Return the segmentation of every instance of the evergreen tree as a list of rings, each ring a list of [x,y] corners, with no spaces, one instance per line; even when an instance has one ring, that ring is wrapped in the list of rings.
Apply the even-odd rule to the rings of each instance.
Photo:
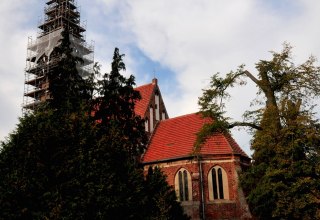
[[[158,167],[153,168],[149,166],[148,173],[146,176],[145,187],[145,192],[148,196],[146,209],[149,211],[146,219],[153,220],[186,220],[191,218],[184,214],[181,206],[177,200],[176,194],[173,188],[167,184],[166,177]]]
[[[91,142],[90,137],[91,127],[86,118],[75,117],[71,115],[63,117],[55,111],[48,110],[29,115],[21,119],[16,132],[12,134],[7,142],[2,144],[2,150],[0,154],[0,173],[1,177],[0,184],[0,219],[61,219],[63,215],[64,210],[73,203],[78,203],[82,193],[80,178],[82,161],[82,152]]]
[[[262,60],[256,64],[257,77],[245,70],[243,64],[236,72],[230,72],[223,78],[217,74],[212,77],[211,87],[207,89],[199,100],[203,115],[216,119],[214,123],[203,128],[199,134],[196,146],[200,146],[207,136],[215,131],[228,132],[231,127],[242,126],[249,127],[254,134],[251,147],[254,151],[252,166],[243,173],[241,180],[242,185],[246,193],[251,212],[259,219],[309,219],[320,218],[320,205],[319,164],[319,123],[314,117],[312,101],[320,96],[320,68],[315,65],[316,59],[312,56],[303,64],[296,66],[292,61],[290,45],[285,44],[281,53],[272,52],[273,57],[270,61]],[[257,98],[252,104],[258,103],[258,109],[245,112],[243,122],[234,122],[225,117],[224,102],[229,96],[227,89],[236,85],[244,85],[247,77],[258,87]]]
[[[105,74],[98,86],[94,84],[95,80],[91,78],[91,86],[78,77],[72,57],[63,64],[59,75],[51,86],[51,94],[53,98],[48,105],[45,105],[33,114],[26,115],[20,119],[17,130],[11,134],[7,141],[1,143],[0,162],[0,219],[138,219],[150,219],[150,215],[155,217],[152,209],[147,209],[149,201],[155,201],[150,192],[155,192],[156,188],[162,189],[160,194],[155,194],[161,203],[151,207],[161,211],[159,219],[174,219],[169,216],[177,216],[177,219],[185,219],[180,217],[182,209],[176,201],[173,192],[160,174],[150,177],[153,181],[144,180],[143,170],[137,164],[141,150],[145,148],[146,140],[143,120],[134,114],[134,103],[139,98],[139,94],[133,90],[134,80],[132,76],[127,79],[122,76],[119,71],[126,69],[117,48],[114,54],[111,74]],[[101,96],[88,102],[86,90],[93,94],[94,88],[98,88]],[[61,46],[61,54],[72,55],[69,46]],[[88,113],[88,109],[95,109],[93,113]],[[169,212],[164,212],[165,208],[169,208]],[[69,81],[62,76],[69,76]]]
[[[110,128],[117,127],[126,141],[122,146],[129,154],[133,158],[140,155],[143,152],[147,139],[144,128],[144,120],[135,114],[134,110],[135,102],[141,99],[139,92],[134,90],[133,86],[135,85],[134,76],[130,75],[129,78],[125,78],[120,72],[125,70],[125,65],[122,59],[124,55],[120,55],[118,48],[115,48],[110,74],[104,74],[103,79],[97,82],[99,83],[98,91],[99,97],[95,99],[95,107],[96,111],[94,116],[95,120],[99,121],[98,127],[102,133],[101,135],[108,133]]]
[[[94,166],[91,170],[95,170],[99,167],[105,167],[102,172],[97,176],[93,173],[94,179],[98,178],[103,184],[97,189],[101,194],[94,193],[94,206],[102,201],[102,209],[93,211],[92,215],[99,212],[104,219],[186,219],[182,212],[182,208],[176,200],[175,193],[165,180],[164,176],[157,169],[154,175],[151,172],[144,181],[143,171],[139,166],[137,159],[141,156],[142,151],[145,147],[147,138],[144,127],[144,121],[134,113],[135,102],[140,99],[140,94],[134,90],[134,77],[125,78],[120,72],[126,69],[122,59],[124,55],[120,55],[119,50],[116,48],[114,52],[112,67],[110,74],[104,74],[103,79],[99,81],[98,91],[100,95],[94,102],[95,113],[93,117],[98,122],[96,126],[97,130],[96,136],[98,144],[92,151],[93,157],[96,158]]]
[[[92,98],[90,92],[91,87],[88,84],[84,78],[80,75],[77,67],[84,62],[82,58],[73,55],[73,48],[71,47],[70,34],[66,29],[61,32],[62,38],[59,45],[53,51],[52,56],[56,56],[60,58],[57,64],[51,64],[54,66],[49,71],[48,75],[49,87],[49,91],[51,98],[49,103],[51,108],[56,109],[61,109],[74,111],[81,106],[81,103]]]
[[[82,150],[86,148],[91,137],[93,124],[87,113],[82,110],[86,108],[85,104],[89,97],[87,93],[88,88],[85,82],[78,73],[76,66],[82,59],[73,57],[68,32],[63,31],[61,43],[53,53],[61,58],[57,66],[51,70],[47,76],[50,82],[49,91],[52,99],[40,107],[35,113],[26,115],[21,119],[17,129],[6,142],[1,143],[2,147],[0,158],[0,174],[1,178],[0,189],[0,219],[61,219],[63,211],[70,203],[74,203],[81,191],[79,187],[80,183],[78,169],[82,162]]]

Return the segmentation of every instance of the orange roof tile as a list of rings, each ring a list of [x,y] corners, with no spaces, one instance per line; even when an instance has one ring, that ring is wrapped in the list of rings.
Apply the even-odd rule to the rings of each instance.
[[[137,101],[135,105],[135,114],[141,116],[143,119],[148,108],[152,94],[156,85],[157,84],[151,83],[149,84],[148,84],[135,88],[135,90],[140,92],[141,98],[141,100]]]
[[[204,123],[208,123],[208,119],[204,119],[199,115],[195,113],[186,115],[162,121],[158,125],[152,136],[147,150],[142,159],[144,163],[184,157],[191,156],[196,138],[196,133],[200,130]],[[220,133],[216,133],[206,141],[199,152],[203,155],[226,155],[239,154],[242,156],[249,158],[247,155],[239,146],[230,135],[224,135]]]

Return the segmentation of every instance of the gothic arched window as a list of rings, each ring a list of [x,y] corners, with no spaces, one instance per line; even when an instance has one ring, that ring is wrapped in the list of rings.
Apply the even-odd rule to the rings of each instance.
[[[229,199],[228,181],[227,174],[224,169],[218,166],[214,166],[210,171],[208,175],[209,196],[210,201],[211,200],[224,199]]]
[[[189,173],[186,169],[181,168],[176,174],[175,179],[175,188],[177,196],[179,201],[191,201],[192,199],[192,186],[191,177]]]

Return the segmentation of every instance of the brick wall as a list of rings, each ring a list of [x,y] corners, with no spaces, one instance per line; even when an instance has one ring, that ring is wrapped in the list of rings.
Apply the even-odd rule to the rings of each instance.
[[[237,171],[241,171],[240,160],[239,158],[233,156],[215,157],[204,158],[201,163],[202,164],[204,201],[206,220],[217,219],[250,219],[251,217],[241,189],[239,188]],[[192,201],[181,202],[185,212],[195,220],[201,219],[202,204],[201,201],[201,185],[199,168],[199,164],[197,160],[179,160],[181,161],[153,164],[159,166],[166,175],[168,183],[174,187],[175,177],[176,173],[182,168],[186,169],[190,173],[192,182]],[[229,193],[229,199],[209,201],[208,178],[209,171],[215,166],[218,166],[224,169],[227,173]],[[147,171],[149,165],[144,167]]]

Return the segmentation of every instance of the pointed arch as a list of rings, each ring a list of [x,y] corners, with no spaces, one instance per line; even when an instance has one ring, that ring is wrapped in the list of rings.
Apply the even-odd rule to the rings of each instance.
[[[229,195],[228,178],[226,171],[221,167],[219,166],[215,166],[211,168],[208,174],[209,200],[225,199],[227,200],[229,199]]]
[[[175,190],[179,201],[191,201],[192,199],[192,185],[191,176],[189,172],[185,169],[184,168],[180,168],[176,174],[175,177]]]

